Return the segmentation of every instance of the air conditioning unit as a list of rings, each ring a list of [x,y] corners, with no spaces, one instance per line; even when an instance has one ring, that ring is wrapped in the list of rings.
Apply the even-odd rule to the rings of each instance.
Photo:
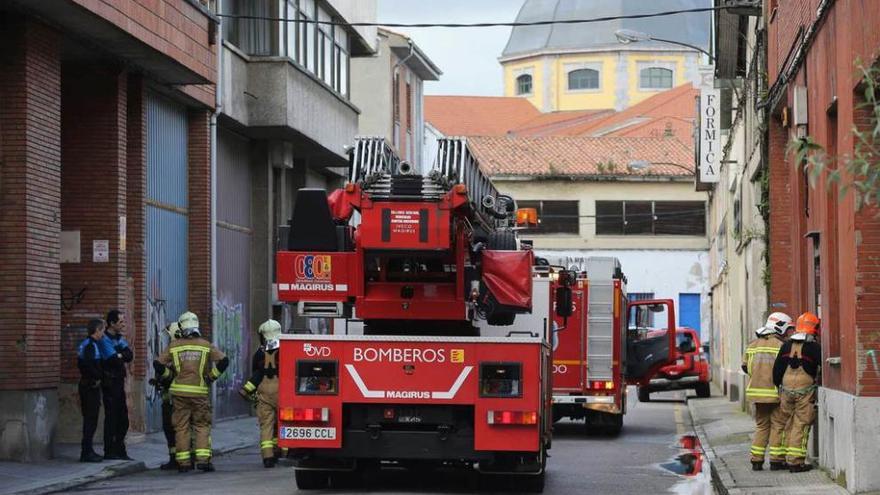
[[[748,16],[760,16],[762,12],[762,0],[722,0],[722,6],[727,8],[727,12],[735,15]]]

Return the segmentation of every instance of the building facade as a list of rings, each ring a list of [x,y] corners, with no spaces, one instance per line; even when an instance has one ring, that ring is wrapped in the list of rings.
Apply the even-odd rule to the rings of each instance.
[[[541,223],[536,230],[522,232],[520,237],[532,241],[537,255],[561,266],[582,266],[588,256],[614,256],[620,259],[628,279],[628,291],[633,298],[668,298],[676,301],[679,325],[694,328],[705,335],[710,319],[707,286],[708,265],[705,193],[693,191],[693,155],[690,148],[673,137],[549,137],[543,138],[471,137],[469,145],[500,191],[516,198],[518,207],[535,208]],[[650,163],[646,170],[635,170],[630,163]]]
[[[880,38],[880,4],[861,0],[813,0],[801,2],[766,1],[768,93],[762,105],[767,111],[770,206],[769,217],[770,307],[795,315],[810,310],[822,317],[821,340],[823,351],[822,385],[819,390],[819,417],[816,434],[819,462],[854,492],[880,490],[880,472],[875,467],[880,452],[875,433],[880,430],[880,375],[876,355],[880,350],[880,266],[877,255],[880,244],[880,217],[875,206],[858,209],[852,192],[844,194],[822,174],[812,184],[808,173],[789,150],[799,147],[804,136],[821,146],[828,155],[840,158],[829,166],[843,172],[843,183],[850,181],[845,165],[857,150],[853,129],[869,130],[876,126],[875,107],[864,107],[866,83],[857,65],[876,67]]]
[[[56,441],[78,441],[81,429],[77,390],[76,349],[89,319],[103,318],[112,307],[122,310],[128,323],[126,335],[136,353],[127,385],[132,430],[145,431],[154,421],[159,397],[147,382],[151,360],[163,345],[164,314],[192,310],[199,314],[204,334],[211,336],[211,119],[215,106],[217,20],[208,1],[160,0],[152,10],[137,2],[77,1],[55,2],[0,1],[0,222],[3,238],[0,247],[0,357],[0,459],[34,461],[50,458]]]
[[[215,388],[216,395],[232,397],[248,377],[252,353],[260,343],[255,329],[269,317],[281,321],[285,331],[321,331],[326,322],[297,318],[291,308],[278,301],[274,290],[275,252],[286,244],[285,235],[279,231],[289,223],[299,188],[310,187],[330,189],[343,184],[347,163],[346,147],[353,143],[361,111],[351,100],[355,83],[352,74],[355,58],[375,54],[377,29],[292,21],[375,22],[376,1],[316,0],[223,0],[223,14],[270,18],[274,20],[228,17],[223,19],[220,70],[220,110],[217,129],[217,169],[215,234],[217,279],[213,310],[219,333],[216,340],[230,356],[232,366]],[[217,414],[232,416],[247,413],[248,405],[239,400],[227,400]]]
[[[359,121],[358,131],[361,136],[383,136],[402,160],[411,163],[417,171],[429,168],[432,162],[423,163],[425,143],[424,81],[437,81],[442,72],[419,48],[410,37],[385,29],[379,29],[376,56],[352,59],[352,101],[362,112]]]
[[[699,82],[698,68],[703,57],[698,51],[682,46],[650,40],[621,45],[616,36],[618,30],[634,31],[653,37],[681,42],[706,49],[710,41],[708,13],[692,13],[668,18],[629,19],[591,24],[562,24],[514,27],[500,60],[503,70],[505,96],[527,97],[542,112],[596,109],[614,109],[618,111],[640,102],[658,93],[689,82]],[[650,2],[638,0],[624,0],[609,2],[525,0],[517,18],[517,22],[545,21],[549,19],[565,21],[654,12],[658,10],[677,10],[709,6],[710,0],[665,0]]]

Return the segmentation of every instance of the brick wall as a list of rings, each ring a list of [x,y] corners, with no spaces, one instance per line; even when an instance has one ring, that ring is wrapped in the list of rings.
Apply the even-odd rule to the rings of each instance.
[[[80,231],[80,263],[62,263],[62,288],[65,294],[82,293],[82,298],[62,312],[62,326],[85,325],[90,318],[103,318],[111,308],[125,309],[125,291],[127,272],[127,255],[120,252],[119,217],[126,215],[127,109],[127,74],[120,69],[104,66],[84,66],[79,63],[64,64],[62,75],[62,128],[61,133],[62,155],[62,231]],[[109,241],[109,262],[93,262],[93,243],[96,239]],[[61,349],[62,356],[69,356],[71,366],[64,366],[64,378],[72,381],[78,378],[71,349]]]
[[[770,271],[771,279],[769,299],[772,309],[791,313],[796,311],[792,289],[792,255],[791,232],[792,206],[792,190],[789,178],[792,166],[786,161],[787,131],[775,117],[771,116],[769,126],[769,139],[770,193],[769,243]]]
[[[204,110],[190,110],[188,117],[189,205],[189,233],[188,240],[189,272],[188,301],[190,310],[198,315],[203,336],[210,338],[213,308],[211,288],[211,255],[212,251],[211,226],[210,112]]]
[[[61,171],[60,126],[60,38],[57,32],[43,25],[0,12],[0,46],[17,48],[0,51],[0,182],[0,278],[3,282],[0,286],[0,390],[22,390],[56,387],[59,379],[59,339],[60,273],[58,267],[59,220]],[[29,356],[29,360],[21,360],[24,353]]]
[[[128,310],[132,313],[131,327],[133,347],[138,350],[145,350],[147,345],[146,333],[147,329],[145,310],[146,293],[145,210],[146,172],[146,131],[145,88],[144,79],[138,75],[131,75],[128,80],[127,133],[126,213],[127,217],[127,264],[128,276],[132,283],[134,306]],[[146,377],[146,360],[136,358],[133,363],[133,373],[136,378]]]

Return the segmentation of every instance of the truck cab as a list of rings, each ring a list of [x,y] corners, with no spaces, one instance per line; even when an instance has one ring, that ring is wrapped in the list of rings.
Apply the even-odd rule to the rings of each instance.
[[[649,401],[651,392],[692,389],[696,391],[698,397],[705,398],[710,396],[710,385],[711,381],[709,361],[702,347],[698,331],[686,327],[676,329],[676,358],[675,362],[661,368],[651,377],[647,384],[640,386],[638,390],[638,396],[641,403]],[[666,334],[666,329],[652,332],[654,336],[662,336]]]

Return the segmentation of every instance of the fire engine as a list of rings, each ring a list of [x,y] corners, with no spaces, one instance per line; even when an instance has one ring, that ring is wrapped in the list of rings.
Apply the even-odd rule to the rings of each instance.
[[[561,271],[562,277],[554,276],[554,286],[565,284],[572,285],[570,315],[553,315],[553,418],[555,422],[565,417],[584,419],[588,427],[615,435],[621,430],[627,402],[627,384],[645,385],[656,372],[675,358],[675,308],[672,299],[628,301],[626,287],[627,281],[619,261],[612,257],[588,257],[581,268]],[[667,332],[651,332],[650,325],[654,316],[664,316]],[[557,291],[551,291],[551,297],[556,297]]]
[[[351,152],[351,174],[344,188],[327,195],[325,190],[302,189],[297,196],[285,248],[276,254],[276,277],[278,300],[295,304],[300,316],[330,318],[336,322],[333,335],[287,334],[281,340],[278,440],[295,455],[296,483],[301,490],[343,485],[359,470],[380,466],[464,466],[512,480],[529,491],[543,491],[545,465],[551,438],[551,372],[550,277],[536,275],[533,252],[523,247],[516,235],[516,219],[534,223],[534,212],[517,212],[515,200],[499,193],[483,173],[464,139],[441,139],[435,164],[428,174],[416,175],[409,164],[398,160],[382,138],[359,138]],[[559,286],[558,308],[565,315],[568,286]]]

